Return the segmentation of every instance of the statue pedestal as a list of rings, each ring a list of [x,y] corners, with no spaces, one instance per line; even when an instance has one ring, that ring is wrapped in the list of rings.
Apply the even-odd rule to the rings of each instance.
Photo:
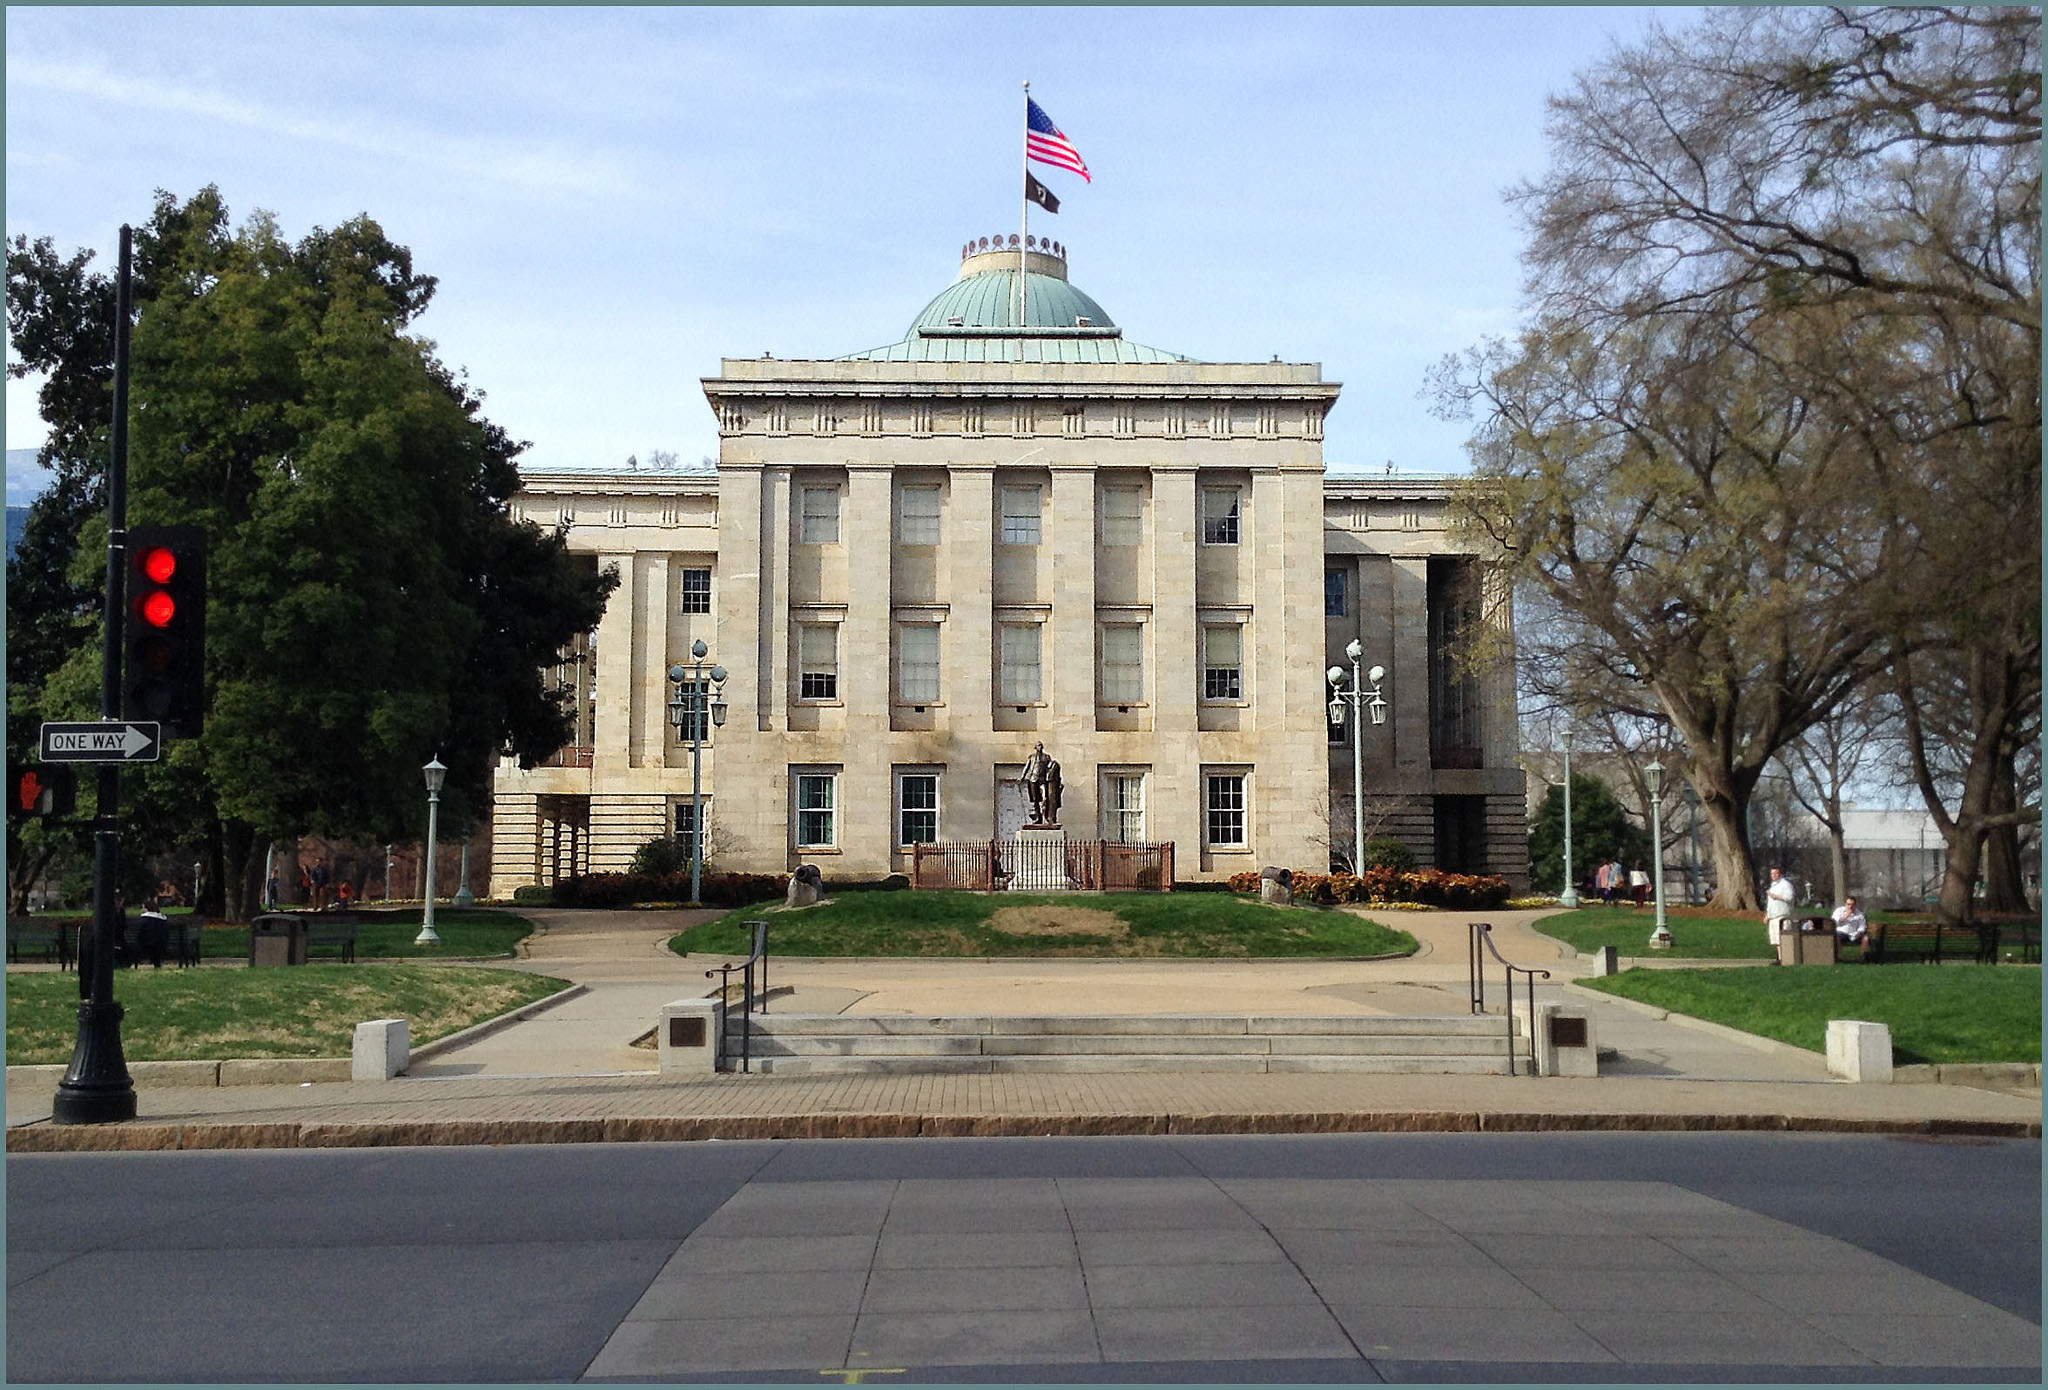
[[[1035,893],[1061,893],[1075,891],[1075,886],[1067,874],[1067,838],[1062,827],[1024,827],[1017,832],[1014,853],[1016,861],[1012,868],[1008,891]]]

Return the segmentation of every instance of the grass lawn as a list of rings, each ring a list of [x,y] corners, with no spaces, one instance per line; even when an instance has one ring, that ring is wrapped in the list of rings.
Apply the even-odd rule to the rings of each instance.
[[[357,940],[357,959],[451,959],[512,955],[516,943],[533,932],[533,924],[517,915],[497,909],[436,906],[436,933],[443,939],[440,947],[415,945],[422,920],[422,908],[361,909]],[[248,924],[209,924],[202,933],[202,959],[248,959],[250,932]],[[314,954],[316,962],[332,954],[329,950]]]
[[[1901,964],[1881,966],[1674,970],[1632,969],[1611,977],[1583,979],[1580,984],[1824,1053],[1827,1023],[1831,1018],[1886,1022],[1891,1030],[1895,1060],[1900,1063],[1973,1062],[2037,1062],[2041,1061],[2042,981],[2039,967]]]
[[[742,909],[670,939],[673,951],[742,954],[748,949],[746,919],[770,921],[770,954],[809,956],[1221,958],[1308,956],[1355,957],[1412,953],[1418,945],[1411,935],[1347,913],[1306,908],[1277,908],[1220,894],[1025,895],[932,891],[849,891],[813,907],[789,911],[770,903]]]
[[[1647,943],[1654,925],[1654,908],[1593,906],[1564,911],[1536,920],[1531,929],[1571,945],[1583,954],[1614,944],[1624,956],[1643,956],[1651,953]],[[1670,954],[1678,958],[1770,960],[1773,956],[1760,914],[1750,919],[1705,915],[1704,909],[1674,909],[1667,904],[1667,927],[1675,942]]]
[[[347,1057],[356,1023],[375,1018],[406,1017],[414,1046],[444,1036],[565,988],[566,982],[519,972],[471,967],[395,964],[315,965],[291,968],[122,970],[115,977],[115,998],[126,1010],[122,1025],[124,1052],[129,1061],[247,1058]],[[69,1062],[77,1036],[78,986],[75,974],[50,972],[7,976],[6,1058],[10,1064]]]

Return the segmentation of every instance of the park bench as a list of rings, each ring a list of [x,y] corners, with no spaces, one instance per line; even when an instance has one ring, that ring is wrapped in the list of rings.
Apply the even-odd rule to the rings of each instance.
[[[75,964],[73,929],[69,924],[52,921],[18,920],[10,918],[7,925],[6,958],[9,963],[33,959],[59,964],[60,969],[69,969]]]
[[[355,912],[324,910],[309,915],[306,936],[306,948],[309,959],[315,949],[330,947],[335,948],[339,959],[345,963],[353,963],[355,959],[359,918]]]
[[[1882,923],[1872,926],[1864,958],[1871,963],[1889,963],[1909,958],[1939,964],[1945,952],[1959,955],[1966,949],[1978,963],[1996,963],[2001,940],[2001,929],[1997,924],[1955,925],[1932,920],[1895,923]]]

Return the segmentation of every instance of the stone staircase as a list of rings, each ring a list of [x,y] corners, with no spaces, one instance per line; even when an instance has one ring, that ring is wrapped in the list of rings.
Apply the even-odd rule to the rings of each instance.
[[[1505,1074],[1509,1069],[1508,1021],[1500,1016],[1449,1015],[1238,1016],[1234,1015],[1007,1016],[796,1015],[755,1013],[752,1020],[751,1071],[775,1075],[943,1073],[1222,1072],[1366,1072],[1420,1074]],[[729,1070],[738,1070],[741,1045],[739,1018],[729,1016],[726,1049]],[[1517,1036],[1526,1049],[1526,1038],[1517,1019]]]

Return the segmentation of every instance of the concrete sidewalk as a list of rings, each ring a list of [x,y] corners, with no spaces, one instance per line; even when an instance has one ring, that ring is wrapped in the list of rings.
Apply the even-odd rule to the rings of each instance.
[[[587,986],[577,998],[421,1062],[406,1076],[388,1082],[212,1087],[139,1086],[139,1120],[128,1125],[72,1128],[47,1125],[52,1083],[8,1086],[8,1149],[261,1147],[930,1134],[1273,1132],[1408,1129],[1814,1129],[2039,1135],[2041,1095],[1938,1085],[1852,1085],[1831,1080],[1820,1055],[1666,1018],[1570,985],[1586,968],[1569,949],[1529,928],[1540,912],[1492,912],[1495,942],[1510,961],[1552,971],[1537,999],[1568,994],[1590,1009],[1604,1061],[1599,1079],[1472,1076],[1142,1074],[661,1078],[652,1049],[632,1047],[668,1000],[706,992],[705,970],[725,957],[678,957],[664,946],[669,935],[717,913],[528,911],[539,929],[515,967]],[[1466,913],[1405,913],[1389,919],[1424,943],[1417,955],[1391,961],[770,960],[775,1012],[878,1014],[1014,1013],[1455,1014],[1469,1010]],[[1502,979],[1495,964],[1485,986],[1496,1007]]]

